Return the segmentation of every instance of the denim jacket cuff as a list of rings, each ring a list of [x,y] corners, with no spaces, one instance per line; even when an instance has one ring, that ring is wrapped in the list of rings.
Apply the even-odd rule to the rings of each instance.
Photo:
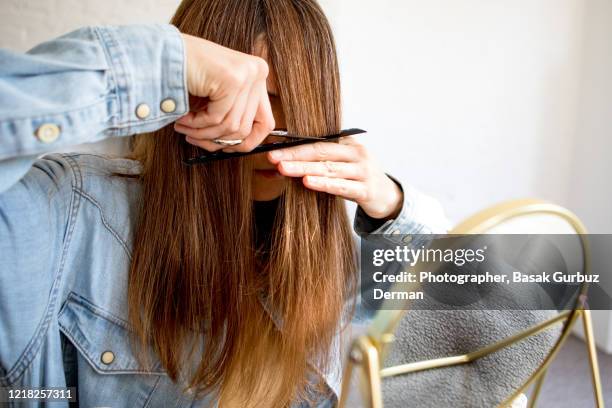
[[[411,186],[403,185],[396,179],[388,175],[400,188],[403,193],[403,203],[400,212],[396,218],[387,220],[383,222],[370,217],[359,207],[357,208],[354,225],[355,232],[362,237],[372,234],[385,234],[388,240],[400,245],[407,245],[418,246],[427,241],[424,235],[435,233],[445,233],[448,228],[448,223],[441,207],[436,201],[422,194]],[[413,239],[420,236],[422,242],[417,242]],[[421,211],[424,207],[431,209],[428,211]]]

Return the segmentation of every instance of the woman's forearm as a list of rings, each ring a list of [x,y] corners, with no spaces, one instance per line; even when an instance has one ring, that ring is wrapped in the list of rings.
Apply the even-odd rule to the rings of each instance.
[[[169,25],[135,25],[133,26],[84,28],[39,45],[23,55],[0,49],[0,191],[5,190],[23,176],[38,155],[72,145],[98,141],[106,138],[153,131],[174,121],[188,111],[188,97],[185,74],[185,59],[182,38],[177,29]]]

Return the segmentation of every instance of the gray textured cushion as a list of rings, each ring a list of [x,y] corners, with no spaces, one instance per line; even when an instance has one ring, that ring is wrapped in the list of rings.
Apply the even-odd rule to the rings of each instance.
[[[428,370],[383,379],[383,393],[385,407],[490,407],[498,405],[529,377],[542,362],[558,338],[562,325],[555,325],[550,329],[471,363],[451,367]],[[407,313],[396,332],[396,340],[383,366],[390,366],[465,353],[476,350],[540,322],[554,315],[556,311],[490,311],[468,310],[452,311],[448,310],[434,311],[420,310]]]

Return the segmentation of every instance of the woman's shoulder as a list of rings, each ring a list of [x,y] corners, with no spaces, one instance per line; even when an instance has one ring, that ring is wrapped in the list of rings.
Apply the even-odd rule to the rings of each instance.
[[[129,176],[138,176],[142,169],[140,162],[129,158],[96,153],[74,152],[69,153],[53,153],[43,156],[43,159],[65,162],[75,171],[86,177],[96,177],[113,175],[118,174]]]
[[[113,189],[127,185],[138,186],[142,167],[140,162],[132,159],[100,154],[75,152],[77,153],[54,153],[43,156],[34,163],[34,167],[54,172],[56,184],[70,184],[72,189],[80,190],[84,192],[95,192],[102,189],[107,193],[109,188]],[[60,172],[54,169],[61,169]]]
[[[118,240],[129,250],[133,233],[134,224],[140,207],[141,199],[141,187],[140,176],[142,169],[141,162],[127,158],[88,153],[55,153],[43,156],[33,166],[45,172],[55,171],[54,181],[64,192],[62,201],[71,201],[62,204],[63,208],[67,209],[75,215],[70,217],[72,222],[84,222],[90,227],[96,224],[100,225]],[[85,228],[91,232],[97,228]]]
[[[130,201],[139,200],[140,186],[140,174],[142,169],[141,162],[127,158],[110,156],[101,154],[85,153],[52,153],[44,156],[33,165],[47,172],[54,172],[55,184],[67,187],[74,192],[100,206],[108,205],[117,208],[118,205],[126,204]]]
[[[42,357],[40,344],[57,344],[57,329],[72,335],[71,339],[82,343],[79,347],[99,362],[101,352],[109,349],[109,339],[120,338],[126,316],[127,280],[134,232],[141,200],[139,175],[140,163],[128,159],[85,153],[53,153],[36,159],[30,166],[25,175],[0,195],[0,287],[10,287],[1,303],[0,319],[10,336],[0,336],[0,383],[14,381],[13,377],[3,376],[2,367],[8,368],[10,373],[22,373],[34,361],[52,361]],[[119,354],[127,348],[116,345],[113,350]]]

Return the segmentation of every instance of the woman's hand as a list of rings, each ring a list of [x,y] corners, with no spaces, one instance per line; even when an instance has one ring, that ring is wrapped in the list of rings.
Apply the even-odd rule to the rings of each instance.
[[[266,81],[269,71],[267,63],[261,58],[230,49],[200,38],[183,34],[186,56],[187,87],[190,94],[202,98],[207,98],[208,102],[205,107],[184,116],[175,123],[176,131],[186,135],[186,141],[210,151],[220,150],[224,147],[214,143],[210,139],[239,139],[244,141],[239,145],[234,147],[235,151],[249,151],[261,143],[274,128],[275,124],[267,92]]]
[[[364,146],[360,144],[350,137],[342,138],[339,143],[321,142],[268,152],[268,160],[277,166],[277,170],[283,175],[293,177],[302,177],[304,185],[310,189],[340,196],[356,202],[370,217],[380,219],[397,217],[403,202],[403,195],[400,189],[380,168],[371,157]]]

